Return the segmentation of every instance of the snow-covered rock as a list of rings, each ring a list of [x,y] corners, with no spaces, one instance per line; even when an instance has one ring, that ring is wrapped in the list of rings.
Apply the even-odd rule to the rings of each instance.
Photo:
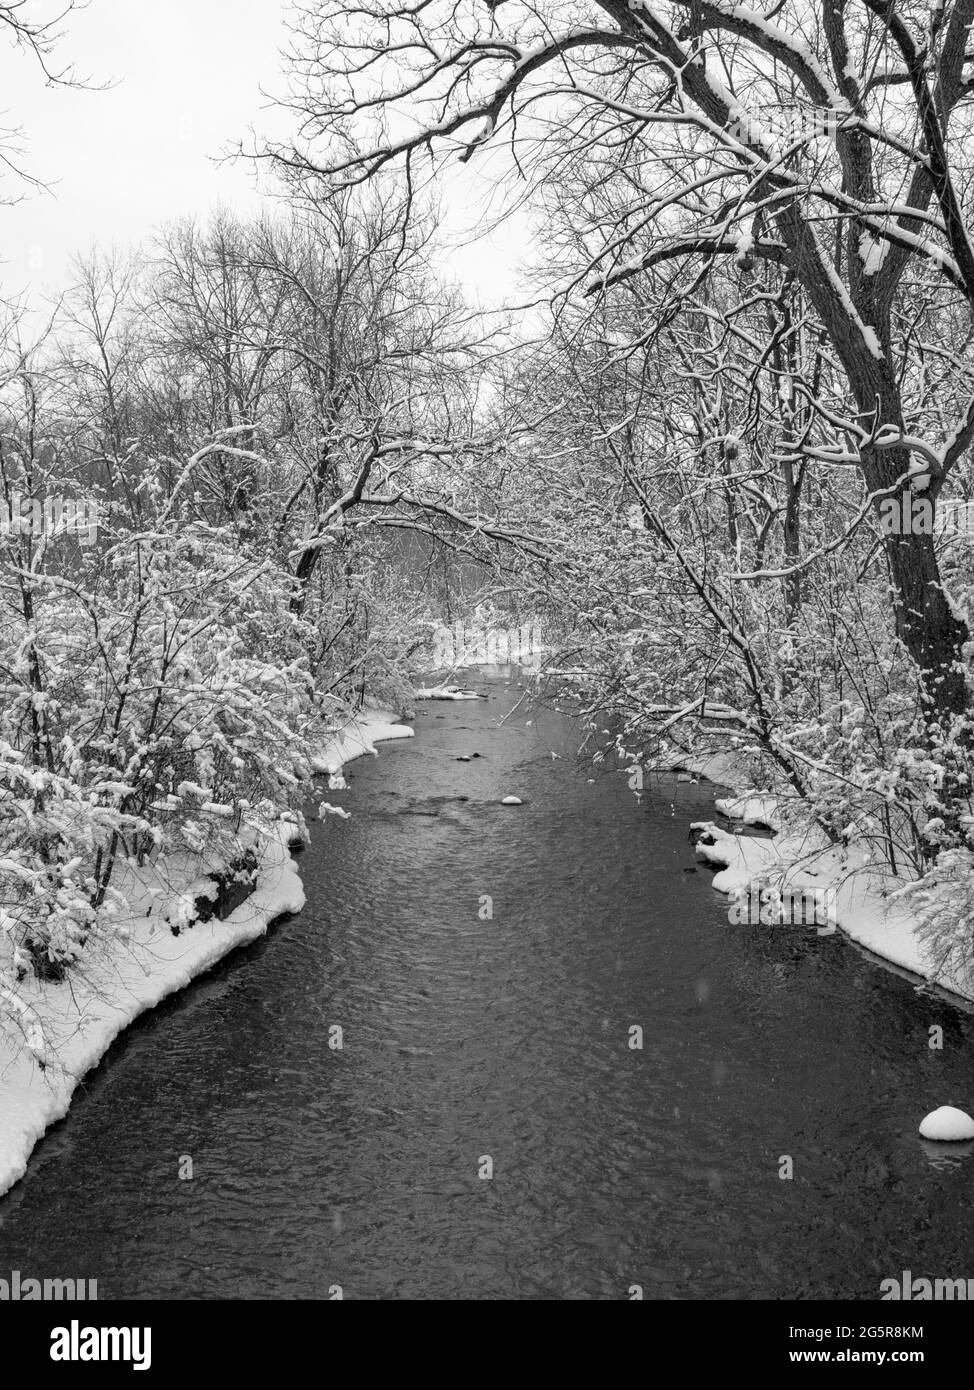
[[[919,1133],[924,1139],[942,1142],[956,1142],[974,1139],[974,1119],[964,1111],[952,1106],[941,1106],[927,1115],[920,1124]]]

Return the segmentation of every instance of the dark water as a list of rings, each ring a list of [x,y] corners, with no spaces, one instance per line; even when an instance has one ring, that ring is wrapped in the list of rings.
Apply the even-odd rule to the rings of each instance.
[[[489,702],[423,705],[415,737],[350,766],[352,821],[326,820],[301,858],[308,908],[130,1029],[35,1155],[25,1180],[0,1203],[0,1274],[98,1278],[101,1297],[324,1297],[338,1284],[347,1298],[625,1298],[636,1283],[648,1298],[875,1297],[885,1276],[974,1277],[974,1154],[925,1147],[915,1133],[920,1117],[939,1103],[974,1104],[973,1019],[859,957],[840,937],[732,926],[705,870],[695,873],[687,822],[711,815],[713,788],[664,781],[637,804],[622,774],[577,766],[568,722],[551,713],[522,710],[499,728],[519,692],[492,684]],[[944,1051],[929,1050],[927,1029],[944,1026]],[[178,1180],[179,1156],[189,1154],[196,1176]],[[630,1026],[643,1028],[643,1050],[628,1047]],[[331,1026],[343,1029],[342,1051],[327,1046]],[[793,1159],[794,1179],[779,1178],[781,1155]],[[509,792],[526,799],[519,809],[497,804]],[[478,1176],[489,1155],[494,1177]],[[485,893],[494,916],[479,915]]]

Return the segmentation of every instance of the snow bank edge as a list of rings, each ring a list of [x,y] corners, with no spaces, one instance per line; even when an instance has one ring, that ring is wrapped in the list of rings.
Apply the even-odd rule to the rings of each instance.
[[[152,964],[148,967],[134,951],[112,964],[116,992],[110,1000],[101,996],[104,981],[73,982],[83,1021],[72,1020],[72,1037],[58,1052],[58,1063],[43,1072],[29,1055],[21,1052],[0,1073],[0,1198],[24,1176],[32,1152],[49,1128],[67,1115],[75,1090],[85,1075],[99,1065],[118,1036],[139,1017],[217,965],[230,952],[263,936],[275,921],[304,907],[305,893],[290,847],[299,841],[293,826],[283,821],[263,844],[256,888],[227,918],[195,923],[189,931],[153,942]],[[348,762],[367,753],[377,754],[375,743],[414,736],[414,729],[396,721],[390,711],[375,709],[364,712],[337,733],[319,758],[314,760],[315,772],[337,772]]]

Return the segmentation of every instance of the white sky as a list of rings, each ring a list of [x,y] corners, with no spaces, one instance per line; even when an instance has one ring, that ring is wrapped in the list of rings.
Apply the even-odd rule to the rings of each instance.
[[[219,203],[244,213],[257,211],[261,201],[250,166],[213,162],[252,128],[286,135],[290,128],[259,93],[282,88],[280,54],[285,38],[281,0],[91,0],[89,8],[73,17],[53,65],[73,62],[80,74],[116,84],[107,91],[50,89],[31,58],[0,44],[0,126],[21,126],[27,139],[26,168],[52,185],[52,193],[34,192],[16,206],[0,206],[0,294],[61,288],[68,280],[70,255],[97,244],[124,247],[139,241],[158,224],[190,213],[202,217]],[[488,304],[519,298],[516,274],[526,234],[523,220],[486,238],[477,234],[489,193],[486,177],[466,171],[446,189],[447,223],[456,246],[446,268],[476,297]]]

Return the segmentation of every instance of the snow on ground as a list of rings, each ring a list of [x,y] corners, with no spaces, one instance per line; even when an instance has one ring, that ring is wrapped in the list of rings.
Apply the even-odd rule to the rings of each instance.
[[[719,869],[713,880],[715,889],[729,894],[738,891],[747,893],[755,881],[794,890],[823,890],[829,894],[838,926],[848,937],[874,955],[967,1000],[974,1001],[974,980],[943,967],[918,935],[915,917],[891,896],[903,883],[871,866],[868,853],[856,845],[836,846],[828,844],[822,834],[812,828],[803,834],[791,832],[767,839],[731,834],[711,822],[699,822],[692,827],[701,834],[695,849],[698,856]],[[785,926],[782,930],[810,930],[802,926]]]
[[[420,689],[414,692],[414,698],[418,700],[435,700],[448,701],[475,700],[483,698],[475,692],[463,689],[456,686],[444,686],[439,686]]]
[[[175,935],[162,913],[130,918],[128,942],[109,953],[100,953],[73,970],[63,984],[43,983],[30,976],[17,988],[39,1018],[46,1040],[47,1066],[42,1070],[30,1051],[11,1048],[12,1039],[0,1036],[0,1194],[22,1177],[31,1151],[48,1127],[67,1112],[75,1088],[86,1072],[96,1066],[118,1034],[138,1016],[212,966],[234,948],[261,935],[275,918],[303,907],[304,892],[287,847],[294,828],[283,823],[260,838],[258,883],[255,892],[226,919],[198,922]],[[183,897],[190,893],[192,881],[184,883]]]
[[[654,765],[664,770],[689,772],[714,783],[737,789],[748,785],[749,774],[742,756],[731,750],[699,754],[674,754]]]
[[[412,728],[396,721],[388,710],[366,708],[340,730],[336,731],[325,750],[310,761],[315,772],[338,777],[344,764],[364,754],[377,755],[376,742],[413,737],[414,732]]]
[[[94,951],[70,971],[65,983],[42,982],[30,975],[17,987],[33,1016],[22,1020],[31,1046],[0,1029],[0,1195],[22,1178],[31,1152],[48,1127],[65,1115],[81,1077],[98,1064],[116,1037],[141,1014],[212,967],[230,951],[261,936],[275,919],[303,908],[306,896],[288,847],[304,837],[302,818],[286,814],[275,824],[251,827],[242,837],[258,856],[256,890],[224,920],[195,921],[187,927],[194,898],[213,893],[212,873],[226,866],[211,855],[168,856],[164,864],[137,869],[128,865],[117,886],[127,895],[130,912],[121,922],[128,935],[112,946]],[[410,737],[414,730],[395,721],[388,711],[369,708],[339,730],[315,762],[315,769],[339,777],[344,762],[375,750],[376,741]]]
[[[965,1000],[974,1002],[974,977],[942,965],[918,935],[918,922],[905,904],[896,900],[904,882],[878,870],[860,845],[830,846],[821,832],[812,825],[799,832],[781,830],[780,797],[748,786],[754,772],[746,758],[730,750],[707,754],[673,754],[664,765],[670,770],[685,770],[732,789],[734,796],[715,799],[716,809],[727,818],[777,831],[772,839],[730,833],[709,821],[693,825],[701,836],[696,845],[697,855],[719,869],[712,882],[718,891],[747,893],[754,884],[826,891],[838,928],[872,956]],[[781,929],[807,930],[816,928],[796,926]]]
[[[740,821],[745,824],[775,830],[780,828],[780,819],[778,798],[773,794],[751,790],[734,797],[720,798],[716,799],[715,804],[718,811],[730,820]]]

